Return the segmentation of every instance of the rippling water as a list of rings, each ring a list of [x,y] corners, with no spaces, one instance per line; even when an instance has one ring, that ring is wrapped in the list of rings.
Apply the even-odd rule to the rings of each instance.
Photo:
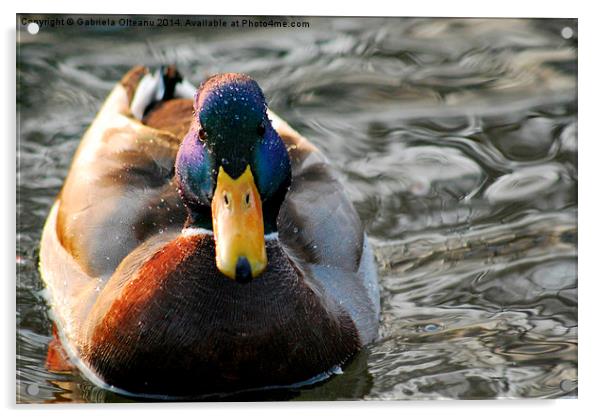
[[[380,271],[382,314],[379,340],[365,349],[341,374],[313,387],[246,395],[238,399],[308,400],[574,397],[577,393],[577,28],[575,20],[310,18],[310,29],[105,29],[43,28],[37,36],[19,32],[17,71],[18,146],[17,303],[17,401],[22,402],[84,402],[129,401],[88,383],[78,372],[55,374],[45,368],[45,356],[52,329],[37,267],[41,226],[65,177],[79,139],[115,82],[134,64],[176,63],[194,84],[215,72],[246,72],[261,84],[272,108],[319,147],[331,160],[362,218],[375,250]]]

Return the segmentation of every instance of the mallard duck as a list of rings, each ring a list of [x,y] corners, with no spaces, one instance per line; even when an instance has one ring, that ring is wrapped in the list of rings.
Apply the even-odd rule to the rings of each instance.
[[[60,340],[70,358],[89,379],[114,391],[144,396],[185,396],[304,384],[327,377],[377,336],[380,306],[376,271],[372,253],[358,216],[330,165],[320,151],[269,109],[260,86],[249,76],[231,73],[211,76],[197,90],[171,66],[154,73],[141,66],[130,70],[114,88],[81,141],[63,187],[46,221],[41,242],[40,268]]]

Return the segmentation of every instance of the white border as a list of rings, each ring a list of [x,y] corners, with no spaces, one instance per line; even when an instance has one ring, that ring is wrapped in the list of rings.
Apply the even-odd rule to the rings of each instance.
[[[4,97],[0,102],[3,108],[0,112],[4,128],[3,179],[2,231],[6,231],[1,254],[7,271],[4,277],[4,293],[5,337],[2,344],[2,404],[10,416],[17,413],[27,416],[81,416],[83,412],[90,416],[104,416],[108,413],[129,414],[135,410],[143,410],[145,415],[163,417],[166,412],[195,416],[206,413],[210,415],[280,417],[284,413],[289,417],[338,412],[348,417],[373,415],[418,415],[422,417],[506,417],[517,412],[537,416],[590,416],[590,410],[599,410],[598,401],[602,387],[600,383],[600,312],[596,309],[602,294],[598,249],[602,247],[600,240],[600,207],[599,203],[600,177],[599,169],[602,156],[600,118],[600,81],[602,65],[600,61],[601,16],[592,2],[506,0],[498,2],[456,0],[442,1],[397,2],[372,0],[368,2],[305,0],[301,2],[261,2],[257,0],[220,2],[196,1],[151,3],[147,0],[87,2],[79,0],[64,0],[57,2],[22,0],[21,2],[2,2],[4,74],[2,78]],[[15,192],[15,114],[13,94],[15,90],[15,16],[16,12],[188,14],[255,14],[411,16],[562,17],[579,17],[579,287],[579,341],[584,343],[579,346],[579,400],[551,401],[473,401],[334,403],[209,404],[63,405],[49,407],[33,406],[15,406],[15,352],[14,339],[15,333],[14,236]]]
[[[555,0],[506,0],[499,2],[485,2],[478,0],[457,0],[453,1],[435,0],[425,0],[410,2],[393,2],[386,0],[372,0],[367,2],[308,0],[293,2],[270,0],[256,0],[252,1],[232,0],[225,2],[202,2],[196,1],[162,2],[150,2],[146,0],[131,0],[126,2],[114,0],[108,0],[100,2],[85,2],[77,0],[63,0],[56,2],[49,2],[45,0],[24,0],[16,4],[7,5],[22,13],[81,13],[100,14],[104,13],[135,14],[196,14],[265,15],[362,16],[422,16],[475,17],[586,17],[588,8],[577,3]]]

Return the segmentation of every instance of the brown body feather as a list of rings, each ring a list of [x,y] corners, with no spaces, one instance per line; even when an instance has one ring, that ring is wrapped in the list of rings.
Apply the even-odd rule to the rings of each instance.
[[[281,248],[273,241],[268,243],[267,249],[270,262],[265,273],[249,285],[241,285],[224,277],[215,267],[213,239],[207,236],[179,237],[152,255],[125,285],[124,289],[95,327],[88,349],[83,352],[83,357],[106,382],[136,393],[169,393],[173,395],[192,395],[201,393],[222,392],[273,385],[288,385],[312,378],[325,371],[324,364],[340,365],[361,347],[353,322],[343,310],[323,305],[323,301],[288,261]]]
[[[376,336],[379,312],[378,293],[372,257],[364,237],[361,222],[328,163],[315,147],[271,112],[269,118],[289,150],[294,180],[278,215],[279,240],[267,241],[268,270],[249,284],[242,285],[225,278],[215,267],[213,239],[205,236],[181,236],[187,213],[176,191],[173,179],[174,158],[193,111],[191,99],[172,99],[153,104],[141,122],[132,117],[130,106],[141,78],[148,72],[140,66],[129,72],[111,94],[82,140],[63,188],[48,219],[42,238],[40,263],[59,330],[72,355],[79,358],[105,382],[134,393],[195,395],[201,393],[295,383],[325,372],[343,362]]]
[[[160,103],[153,107],[143,119],[143,123],[148,126],[159,130],[163,130],[169,132],[177,138],[183,138],[188,131],[190,126],[190,122],[192,118],[193,101],[189,99],[173,99]]]

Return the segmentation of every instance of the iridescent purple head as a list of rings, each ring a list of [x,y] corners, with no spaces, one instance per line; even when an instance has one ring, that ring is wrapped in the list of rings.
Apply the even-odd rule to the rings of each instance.
[[[239,178],[249,166],[264,208],[263,214],[266,231],[270,232],[276,229],[276,216],[290,182],[291,176],[290,161],[285,145],[274,129],[267,115],[267,106],[263,92],[257,83],[247,75],[232,73],[214,75],[200,86],[195,98],[193,119],[191,126],[180,147],[176,161],[176,174],[180,195],[191,213],[192,222],[205,227],[211,224],[211,204],[217,183],[217,177],[221,167],[233,179]]]

